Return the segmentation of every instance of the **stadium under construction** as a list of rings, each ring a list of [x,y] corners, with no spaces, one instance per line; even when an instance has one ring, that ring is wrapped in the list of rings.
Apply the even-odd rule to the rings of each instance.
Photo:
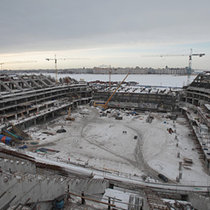
[[[52,78],[42,75],[15,75],[9,74],[0,75],[0,187],[0,209],[63,209],[188,209],[210,209],[209,193],[210,155],[210,72],[204,72],[197,75],[192,83],[182,88],[172,88],[149,86],[145,87],[131,82],[104,84],[98,81],[89,83],[76,81],[70,78],[65,78],[57,82]],[[158,157],[165,151],[169,153],[164,145],[169,144],[169,149],[173,148],[177,165],[176,176],[164,173],[168,166],[164,167],[159,163],[155,162],[150,149],[145,146],[149,141],[149,133],[161,141],[161,137],[172,140],[168,143],[164,142]],[[190,183],[183,179],[192,173],[199,180],[199,175],[195,173],[193,167],[202,171],[208,183]],[[184,138],[182,126],[187,128],[188,132]],[[197,162],[189,155],[193,153],[196,158]],[[153,125],[157,132],[152,134]],[[158,127],[161,121],[163,127]],[[167,161],[165,155],[162,161]],[[186,138],[188,143],[183,142]],[[148,133],[144,132],[148,128]]]

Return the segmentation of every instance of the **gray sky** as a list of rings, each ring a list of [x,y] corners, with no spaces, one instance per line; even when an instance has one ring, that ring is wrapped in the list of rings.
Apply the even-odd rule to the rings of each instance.
[[[0,63],[5,62],[6,69],[6,62],[18,60],[30,60],[35,59],[39,61],[35,64],[29,64],[25,65],[27,69],[31,65],[32,68],[48,68],[53,65],[43,60],[46,57],[53,57],[56,52],[58,57],[74,58],[75,59],[60,63],[61,68],[87,66],[94,66],[103,64],[115,66],[143,66],[162,67],[166,65],[184,67],[188,65],[188,57],[144,57],[144,55],[173,54],[189,54],[190,48],[193,48],[194,52],[205,52],[206,56],[202,58],[193,58],[193,65],[197,68],[210,68],[210,59],[208,55],[210,51],[210,1],[206,0],[149,0],[145,1],[139,0],[32,0],[0,0]],[[7,64],[8,68],[15,68],[14,64],[12,65]]]

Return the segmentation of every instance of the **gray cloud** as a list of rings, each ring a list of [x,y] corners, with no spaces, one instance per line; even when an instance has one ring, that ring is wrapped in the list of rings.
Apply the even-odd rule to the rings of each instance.
[[[29,50],[48,50],[76,48],[80,48],[94,46],[99,46],[105,44],[122,44],[142,42],[190,42],[188,41],[197,42],[210,41],[210,29],[209,25],[210,15],[209,11],[210,5],[210,1],[204,0],[199,1],[191,0],[178,0],[174,1],[166,0],[149,0],[145,1],[139,0],[45,0],[0,0],[0,53]]]

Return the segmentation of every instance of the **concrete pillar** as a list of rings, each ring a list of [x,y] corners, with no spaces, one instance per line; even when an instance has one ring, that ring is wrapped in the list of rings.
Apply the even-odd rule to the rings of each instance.
[[[108,197],[108,202],[109,204],[112,203],[110,201],[110,197]],[[108,210],[112,209],[111,208],[110,205],[109,206],[108,204]]]
[[[83,191],[81,194],[82,198],[81,196],[81,203],[84,204],[85,204],[84,193]]]
[[[183,170],[182,169],[182,162],[179,162],[179,171]]]
[[[179,180],[182,179],[182,172],[180,170],[179,175]]]

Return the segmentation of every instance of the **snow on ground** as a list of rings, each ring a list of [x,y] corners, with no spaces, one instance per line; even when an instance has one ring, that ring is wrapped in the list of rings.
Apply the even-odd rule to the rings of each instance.
[[[136,116],[127,113],[129,111],[121,111],[109,110],[108,116],[101,116],[100,109],[87,106],[82,106],[72,112],[72,116],[76,121],[66,121],[65,117],[61,117],[43,126],[30,128],[29,132],[35,140],[39,139],[41,147],[58,150],[58,153],[47,153],[48,158],[61,159],[59,161],[75,163],[91,167],[105,171],[110,171],[116,174],[136,175],[140,176],[144,174],[154,177],[154,174],[162,173],[174,182],[179,173],[179,162],[185,157],[193,159],[193,164],[187,169],[182,168],[182,176],[181,183],[202,184],[210,183],[209,177],[203,169],[202,164],[198,157],[194,142],[190,139],[189,135],[190,131],[186,120],[180,117],[174,122],[166,117],[168,114],[150,113],[154,118],[151,124],[146,122],[149,113],[141,113]],[[120,114],[124,120],[117,120],[112,116]],[[56,131],[63,127],[67,132],[58,134]],[[42,131],[47,131],[56,135],[43,134]],[[176,132],[170,134],[168,130],[170,128]],[[180,152],[180,159],[176,156]]]
[[[142,135],[143,145],[143,155],[145,160],[151,168],[163,174],[172,180],[176,180],[179,174],[179,162],[184,162],[183,159],[185,158],[189,158],[193,160],[193,164],[186,169],[182,167],[182,179],[179,181],[182,183],[201,184],[208,184],[210,180],[210,176],[206,174],[204,170],[198,154],[195,148],[195,144],[189,136],[190,132],[187,120],[183,118],[179,118],[174,122],[164,117],[164,114],[154,114],[155,118],[151,124],[147,124],[143,123],[138,126],[139,130]],[[171,134],[167,131],[170,128],[175,132]],[[180,158],[176,157],[179,152],[180,154]]]
[[[78,112],[71,115],[77,119],[73,122],[65,121],[62,118],[54,124],[45,126],[38,133],[38,129],[29,129],[34,139],[40,139],[40,143],[45,147],[61,151],[53,156],[68,162],[69,158],[71,162],[83,164],[87,164],[92,167],[107,171],[111,171],[117,173],[129,173],[141,175],[141,171],[136,166],[135,158],[134,154],[136,145],[136,140],[134,140],[135,132],[126,128],[126,126],[117,123],[119,122],[113,118],[99,117],[98,111],[94,109],[94,111],[87,115],[87,110],[78,110]],[[44,134],[42,134],[42,131],[48,131],[52,133],[61,128],[62,127],[68,132],[60,134],[57,134],[53,136]],[[126,130],[126,135],[122,132]]]

